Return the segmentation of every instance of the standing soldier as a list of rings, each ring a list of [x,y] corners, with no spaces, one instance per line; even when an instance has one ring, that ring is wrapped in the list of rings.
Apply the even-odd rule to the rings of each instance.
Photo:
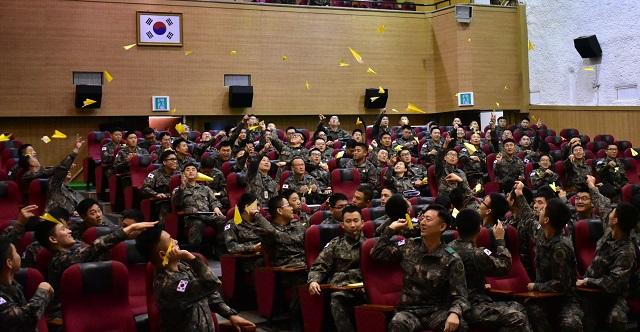
[[[116,127],[111,133],[111,140],[103,145],[101,151],[101,164],[104,170],[104,173],[107,178],[111,174],[111,170],[113,166],[115,158],[116,150],[120,148],[122,144],[122,135],[123,137],[122,129]]]

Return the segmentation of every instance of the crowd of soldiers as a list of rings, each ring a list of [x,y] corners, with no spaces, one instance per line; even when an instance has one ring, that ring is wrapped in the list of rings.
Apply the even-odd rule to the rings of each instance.
[[[404,275],[401,297],[388,329],[392,331],[462,331],[476,327],[512,331],[593,331],[599,328],[624,332],[630,325],[626,298],[639,295],[637,265],[637,226],[640,191],[634,194],[631,203],[621,201],[620,192],[627,179],[615,145],[608,145],[605,158],[595,161],[595,172],[587,162],[580,138],[571,138],[562,151],[566,178],[561,182],[547,144],[538,130],[545,125],[540,121],[533,127],[525,117],[511,132],[504,118],[493,117],[483,133],[476,120],[465,127],[457,117],[449,127],[428,122],[422,142],[404,116],[397,127],[392,127],[384,110],[378,117],[368,139],[365,128],[348,132],[341,128],[338,116],[321,117],[313,136],[290,126],[280,139],[275,123],[262,123],[255,115],[246,116],[228,132],[206,133],[195,139],[186,131],[174,140],[168,132],[157,134],[148,127],[141,142],[134,131],[112,130],[110,141],[102,147],[102,165],[110,173],[126,176],[131,158],[136,155],[150,155],[161,165],[145,179],[141,194],[153,201],[153,222],[145,222],[139,211],[126,210],[117,226],[107,223],[97,201],[80,198],[61,181],[50,192],[46,216],[34,216],[35,206],[24,206],[16,223],[5,231],[0,242],[0,323],[11,331],[31,331],[46,309],[52,324],[60,323],[60,302],[55,294],[63,271],[74,263],[100,261],[111,247],[128,238],[136,238],[137,249],[157,268],[153,281],[164,331],[212,331],[211,309],[229,320],[233,326],[254,326],[221,300],[220,282],[196,256],[183,248],[163,228],[164,217],[174,209],[184,216],[184,246],[201,249],[205,225],[215,227],[217,236],[210,244],[216,255],[265,253],[242,261],[241,272],[251,275],[257,267],[266,264],[298,271],[278,280],[278,291],[304,286],[317,297],[326,291],[322,284],[342,286],[363,282],[360,259],[364,223],[362,211],[378,199],[385,213],[374,221],[378,239],[370,254],[375,260],[399,263]],[[525,286],[532,294],[553,293],[553,297],[530,297],[523,301],[493,299],[484,278],[509,274],[514,258],[505,243],[505,229],[512,226],[518,234],[518,255],[532,282]],[[312,222],[310,206],[329,211],[322,224],[337,224],[344,232],[327,243],[314,263],[307,269],[303,234]],[[577,279],[574,226],[581,219],[599,219],[605,234],[598,240],[592,265]],[[337,331],[355,331],[353,307],[368,301],[361,288],[330,292],[331,310]],[[32,146],[21,148],[22,179],[66,176],[83,141],[77,137],[73,152],[54,168],[41,167]],[[38,249],[53,253],[45,282],[28,302],[13,275],[20,267],[34,266]],[[329,165],[359,171],[361,184],[351,198],[333,189]],[[226,164],[246,178],[246,190],[231,207],[222,170]],[[80,241],[83,231],[94,226],[109,226],[113,231],[88,245]],[[413,221],[406,217],[411,210],[411,196],[435,196],[435,202],[424,206]],[[19,257],[15,244],[29,226],[34,228],[36,241]],[[301,330],[300,306],[295,294],[287,305],[293,330]],[[495,251],[475,245],[482,228],[487,228],[495,242]],[[492,167],[501,192],[484,192],[490,180],[488,169]],[[457,230],[458,238],[446,244],[441,234],[448,230]],[[172,189],[170,183],[175,174],[180,174],[180,185]],[[527,178],[524,172],[526,163],[535,165]],[[205,183],[198,181],[199,172],[211,178]],[[234,218],[227,221],[226,210],[235,209]],[[495,152],[495,163],[487,165],[487,157]]]

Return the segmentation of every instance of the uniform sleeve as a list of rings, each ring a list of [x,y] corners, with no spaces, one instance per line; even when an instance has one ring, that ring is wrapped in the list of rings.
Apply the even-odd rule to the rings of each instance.
[[[405,245],[404,240],[403,240],[398,243],[393,242],[391,239],[395,232],[394,230],[389,227],[385,228],[373,249],[371,251],[371,255],[373,259],[389,262],[398,262],[402,259],[403,255],[402,250],[402,246]]]
[[[21,306],[14,302],[2,301],[6,303],[0,304],[0,326],[11,327],[20,327],[24,330],[35,330],[38,321],[43,315],[48,304],[52,298],[52,294],[43,289],[38,289],[30,300],[25,304]]]
[[[455,258],[449,267],[449,294],[452,301],[451,305],[449,309],[449,313],[456,313],[461,319],[462,313],[468,309],[470,305],[467,296],[467,288],[464,267],[462,260],[458,257]]]
[[[59,190],[63,184],[70,169],[77,155],[76,153],[72,152],[61,161],[58,166],[55,167],[53,174],[49,181],[49,186],[50,190],[55,190],[56,188]]]
[[[234,254],[250,251],[255,247],[255,243],[250,242],[244,243],[239,243],[237,235],[237,228],[232,220],[230,220],[225,227],[224,236],[226,246],[229,253]]]
[[[65,255],[69,261],[68,265],[76,263],[89,262],[97,260],[101,255],[109,250],[117,244],[127,238],[122,228],[118,228],[116,231],[98,238],[89,246],[84,247],[73,254],[69,255]]]
[[[128,155],[124,149],[121,149],[116,156],[114,161],[113,168],[116,172],[125,172],[128,168],[128,162],[127,157]]]
[[[307,283],[316,282],[320,283],[325,280],[328,275],[333,271],[334,255],[334,247],[336,242],[337,241],[333,240],[321,251],[318,257],[313,264],[308,275]]]
[[[630,278],[636,269],[635,259],[636,261],[635,252],[631,251],[632,252],[626,252],[616,255],[616,259],[607,274],[599,276],[592,277],[593,273],[590,267],[584,275],[588,277],[587,284],[595,286],[603,290],[609,294],[622,294],[629,283]]]
[[[512,263],[512,258],[510,252],[505,246],[504,240],[496,240],[496,251],[492,253],[487,249],[483,248],[479,248],[475,252],[479,267],[484,270],[485,275],[490,276],[504,276],[508,274],[511,269]]]
[[[594,208],[598,211],[598,215],[603,222],[606,219],[612,208],[610,199],[607,198],[600,193],[597,187],[589,189],[591,198]]]
[[[228,306],[221,297],[219,290],[221,284],[220,280],[216,277],[208,266],[202,262],[198,257],[187,262],[192,268],[197,279],[197,283],[192,291],[196,293],[198,286],[202,286],[201,291],[208,293],[208,301],[211,309],[225,318],[238,313]]]
[[[25,232],[25,225],[21,223],[17,222],[15,224],[11,226],[4,230],[4,231],[0,236],[5,237],[3,238],[8,238],[9,241],[16,246],[18,245],[18,242]]]
[[[149,198],[154,196],[158,194],[159,193],[155,190],[156,178],[155,180],[156,174],[152,172],[148,174],[144,181],[143,185],[141,189],[141,193],[144,197]]]
[[[552,252],[551,267],[551,280],[540,283],[535,283],[533,290],[545,292],[555,292],[566,293],[574,287],[575,265],[569,263],[570,259],[570,256],[575,254],[563,246],[557,248]]]
[[[112,164],[114,159],[113,152],[109,147],[108,144],[104,144],[101,150],[101,160],[102,164]]]
[[[206,186],[202,188],[206,188],[210,209],[210,211],[212,211],[216,208],[221,208],[222,206],[218,199],[216,198],[214,193],[212,189]]]
[[[176,211],[182,211],[184,208],[184,201],[183,197],[184,189],[180,187],[176,187],[174,191],[172,196],[172,200],[175,207],[176,207]]]

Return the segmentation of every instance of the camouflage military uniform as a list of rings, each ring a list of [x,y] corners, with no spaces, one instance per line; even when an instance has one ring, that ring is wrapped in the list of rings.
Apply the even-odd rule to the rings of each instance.
[[[333,147],[326,147],[324,151],[320,151],[321,153],[321,161],[325,163],[329,160],[332,159],[333,159],[333,154],[334,150]]]
[[[463,146],[459,153],[460,157],[459,158],[463,164],[462,168],[466,175],[468,181],[471,188],[474,188],[477,183],[484,184],[484,175],[487,171],[486,166],[486,155],[480,145],[476,146],[475,145],[476,151],[472,153],[467,148]],[[477,156],[479,159],[479,161],[472,160],[470,156]]]
[[[428,164],[433,164],[436,159],[438,154],[434,155],[428,155],[432,150],[436,150],[439,154],[444,147],[444,140],[442,139],[438,141],[434,141],[430,138],[425,141],[420,150],[420,158]]]
[[[279,161],[283,161],[289,163],[291,162],[294,157],[301,157],[305,162],[308,158],[309,152],[303,145],[296,147],[292,147],[286,144],[282,141],[276,136],[271,138],[271,142],[274,148],[278,151],[279,155]]]
[[[375,234],[377,236],[381,236],[383,233],[395,220],[391,220],[386,214],[377,219],[382,222],[376,227]],[[400,234],[401,235],[406,238],[412,238],[421,236],[420,235],[419,225],[414,225],[414,227],[412,230],[408,228],[403,229]]]
[[[529,174],[531,184],[534,189],[538,189],[544,186],[554,183],[559,184],[558,179],[559,177],[557,173],[553,172],[552,174],[548,174],[545,169],[539,168]]]
[[[313,176],[317,183],[319,188],[319,191],[322,192],[330,186],[329,172],[325,170],[318,165],[306,164],[306,168],[309,174],[309,175]]]
[[[291,173],[289,177],[285,181],[281,189],[289,189],[294,191],[298,193],[300,197],[304,197],[308,199],[308,204],[314,203],[320,200],[318,197],[318,195],[320,188],[316,179],[312,176],[308,174],[304,174],[302,177],[298,178],[295,174]],[[310,191],[313,184],[318,188],[314,193]],[[307,186],[307,191],[302,191],[300,187]]]
[[[26,196],[29,191],[29,187],[32,180],[36,179],[40,179],[49,178],[53,175],[55,171],[55,167],[47,166],[49,167],[41,167],[36,171],[29,169],[24,173],[20,181],[19,186],[20,190],[23,194],[26,201]]]
[[[409,164],[408,166],[408,170],[414,181],[419,180],[423,180],[426,176],[427,178],[427,170],[424,165],[418,164]]]
[[[121,144],[116,144],[112,141],[109,141],[102,146],[101,153],[101,164],[107,177],[111,172],[111,170],[114,164],[116,150],[121,148]]]
[[[360,175],[360,183],[367,183],[372,187],[375,191],[378,187],[379,180],[376,172],[376,168],[371,162],[366,160],[359,164],[353,159],[350,159],[345,163],[344,168],[351,169],[355,168],[359,171]]]
[[[272,224],[259,214],[254,215],[256,226],[256,232],[262,240],[263,247],[267,252],[271,266],[306,266],[304,247],[304,234],[306,230],[303,224],[297,221],[293,221],[285,225]]]
[[[442,158],[438,158],[436,162],[436,167],[435,171],[438,182],[438,195],[449,195],[454,188],[459,187],[463,188],[468,195],[472,195],[466,176],[466,174],[455,165],[450,165],[444,162]],[[450,183],[449,181],[445,180],[446,176],[452,173],[457,175],[464,181],[460,182]]]
[[[169,186],[170,180],[174,173],[168,173],[164,167],[161,167],[148,174],[144,181],[141,191],[142,197],[147,198],[154,198],[156,194],[165,193],[169,198],[171,194]],[[159,218],[163,219],[166,214],[171,210],[171,202],[168,200],[156,200],[152,201],[152,213],[151,217],[153,221]]]
[[[95,226],[89,226],[82,220],[78,221],[70,224],[70,228],[72,232],[72,237],[78,241],[82,241],[82,237],[85,231],[90,228]],[[119,227],[113,226],[115,225],[110,224],[103,220],[102,222],[94,227],[99,227],[112,230],[110,231],[114,231]]]
[[[383,233],[371,252],[371,256],[375,259],[390,262],[399,262],[403,272],[403,285],[401,297],[395,314],[389,326],[389,331],[414,331],[422,329],[444,330],[445,321],[450,313],[454,313],[459,317],[460,323],[458,331],[467,331],[467,326],[462,314],[469,308],[464,266],[462,260],[455,250],[442,244],[432,252],[427,252],[423,242],[422,238],[404,239],[396,243],[391,240],[395,232],[388,227]]]
[[[571,221],[567,225],[568,232],[567,236],[571,237],[573,233],[574,226],[577,221],[583,219],[599,219],[603,221],[603,222],[607,222],[608,216],[612,209],[611,201],[600,193],[598,187],[589,189],[592,207],[591,214],[584,216],[579,215],[576,210],[573,212]]]
[[[77,205],[84,198],[79,193],[71,189],[64,183],[68,173],[77,155],[72,152],[55,168],[53,174],[49,180],[48,198],[46,210],[50,210],[57,207],[63,208],[71,214],[74,212]]]
[[[505,240],[496,240],[496,249],[493,253],[488,249],[478,247],[471,241],[456,239],[449,244],[463,260],[469,297],[470,307],[464,314],[466,321],[472,326],[476,325],[485,327],[490,326],[500,331],[530,331],[524,306],[515,301],[499,302],[494,301],[485,291],[485,276],[503,276],[508,274],[511,268],[511,254],[505,246]]]
[[[236,224],[233,220],[229,220],[224,231],[225,242],[228,252],[232,254],[236,254],[255,251],[254,249],[257,244],[260,243],[260,238],[255,231],[257,226],[255,222],[243,220],[240,224]]]
[[[412,136],[408,139],[403,138],[405,137],[399,136],[392,144],[392,149],[395,151],[400,151],[396,149],[408,149],[412,156],[417,156],[418,151],[417,146],[419,143],[416,136]],[[398,148],[398,146],[402,147],[403,148]]]
[[[202,173],[212,178],[214,180],[206,183],[206,185],[214,191],[214,194],[220,202],[223,207],[227,208],[229,207],[228,194],[226,190],[226,178],[221,170],[214,168],[208,170],[201,169]]]
[[[129,173],[129,162],[128,158],[129,154],[148,155],[148,151],[142,148],[136,146],[134,150],[127,147],[120,149],[114,160],[113,169],[117,174]]]
[[[113,247],[120,242],[126,239],[126,235],[122,229],[118,229],[114,232],[97,239],[90,245],[79,242],[69,249],[64,249],[55,251],[48,267],[48,280],[54,289],[59,290],[63,272],[69,267],[74,264],[96,261],[100,260],[102,255],[106,253]],[[60,292],[56,292],[50,308],[49,318],[57,318],[61,317],[61,305],[59,296]]]
[[[608,158],[601,159],[596,162],[596,171],[599,181],[605,184],[609,184],[610,185],[617,190],[620,190],[628,181],[626,176],[624,164],[619,160],[615,158],[610,158],[606,157]],[[609,164],[612,160],[615,164],[615,166],[610,166]]]
[[[3,331],[10,332],[22,332],[35,331],[39,320],[44,314],[46,307],[52,298],[52,294],[45,290],[38,288],[30,300],[26,300],[21,285],[14,280],[10,285],[0,283],[0,326],[3,326]]]
[[[258,171],[254,178],[248,181],[246,191],[254,194],[258,198],[259,202],[262,206],[267,206],[269,199],[273,197],[277,194],[277,182],[272,178],[268,175],[264,175]]]
[[[536,279],[532,290],[543,292],[558,292],[562,295],[548,299],[537,300],[531,299],[526,302],[528,317],[535,331],[552,331],[550,322],[557,321],[561,331],[582,331],[582,323],[583,313],[576,296],[576,260],[573,248],[569,240],[558,234],[550,238],[538,237],[536,244]]]
[[[389,175],[394,172],[391,168],[387,171],[387,175],[385,178],[386,185],[390,185],[394,187],[398,193],[402,193],[404,191],[411,190],[415,190],[414,182],[415,180],[408,176],[411,174],[405,173],[404,177],[399,177],[395,175]]]
[[[530,257],[531,249],[531,245],[535,242],[536,236],[535,236],[540,226],[537,218],[534,212],[527,202],[525,196],[516,196],[515,204],[518,206],[519,210],[518,214],[513,214],[506,220],[506,224],[513,226],[517,230],[519,243],[519,254],[526,271],[532,279],[535,277],[532,257]]]
[[[325,131],[327,134],[327,139],[330,141],[335,141],[341,139],[346,139],[351,138],[351,136],[346,130],[339,128],[338,127],[335,131],[329,127],[325,127]]]
[[[323,224],[340,224],[341,222],[336,219],[335,219],[333,215],[328,215],[330,216],[326,218],[320,223]]]
[[[509,191],[512,189],[506,187],[512,186],[518,180],[522,180],[524,173],[524,165],[521,159],[514,155],[510,158],[504,153],[501,162],[496,162],[494,166],[494,172],[496,179],[503,187],[503,191]]]
[[[197,163],[197,162],[194,158],[189,155],[182,155],[176,152],[177,162],[178,163],[177,168],[180,172],[181,171],[183,170],[186,164],[191,163]]]
[[[326,282],[326,283],[337,286],[342,286],[363,281],[360,266],[360,248],[365,239],[361,232],[355,239],[347,234],[333,239],[327,244],[321,252],[311,268],[308,276],[307,283],[315,282],[320,283]],[[331,310],[336,327],[337,332],[348,332],[356,330],[353,317],[353,307],[365,302],[365,298],[362,290],[355,290],[351,291],[336,291],[331,293]]]
[[[238,314],[224,302],[219,292],[221,285],[220,281],[205,264],[197,257],[189,261],[178,261],[178,272],[167,269],[156,270],[153,281],[153,286],[158,307],[162,331],[206,331],[211,332],[215,331],[211,313],[211,309],[226,318]]]
[[[591,167],[587,164],[584,158],[581,160],[577,160],[577,159],[572,162],[568,159],[564,161],[564,168],[566,177],[566,181],[565,186],[567,191],[572,191],[577,184],[585,183],[586,181],[587,175],[591,175]]]
[[[215,227],[217,236],[217,244],[221,246],[223,231],[226,221],[224,216],[216,216],[212,214],[197,214],[203,212],[213,212],[215,208],[220,208],[221,204],[216,198],[212,190],[208,187],[196,183],[194,184],[189,184],[184,188],[179,187],[174,191],[173,198],[174,204],[178,211],[182,211],[189,215],[185,218],[188,229],[188,242],[193,245],[198,245],[202,243],[202,235],[205,224]]]
[[[377,141],[379,141],[380,137],[381,136],[385,133],[392,135],[392,128],[389,126],[384,126],[384,127],[380,125],[381,123],[382,117],[386,115],[380,113],[372,127],[372,135],[371,139],[373,139]]]

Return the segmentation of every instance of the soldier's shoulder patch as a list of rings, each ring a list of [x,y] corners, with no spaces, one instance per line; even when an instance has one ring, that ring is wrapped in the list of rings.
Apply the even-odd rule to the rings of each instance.
[[[400,246],[401,246],[405,245],[406,241],[407,240],[404,239],[397,241],[397,245]]]
[[[230,230],[229,229],[231,228],[231,224],[227,224],[226,226],[225,224],[224,231]]]
[[[490,250],[486,248],[482,251],[488,256],[491,256],[492,253],[491,250]]]
[[[188,284],[188,280],[180,280],[176,289],[176,291],[184,293],[186,290]]]
[[[530,177],[531,177],[535,176],[536,172],[535,171],[530,173]]]
[[[104,151],[108,150],[107,149],[106,145],[105,147],[104,145],[101,150]]]
[[[282,189],[289,189],[289,185],[285,183],[284,185],[283,183]]]
[[[494,160],[493,163],[496,164],[497,162],[497,160]]]
[[[325,248],[329,247],[330,243],[331,245],[331,240],[330,242],[327,242],[323,248],[327,249]]]
[[[566,256],[565,250],[561,249],[559,250],[555,250],[555,253],[554,251],[553,256],[556,262],[562,262],[565,260]]]
[[[0,305],[7,303],[7,301],[2,297],[0,297]]]
[[[153,179],[155,175],[153,173],[149,173],[147,177],[151,179]]]
[[[445,249],[445,251],[446,251],[451,254],[455,254],[456,253],[455,249],[449,246],[448,245]]]
[[[462,152],[467,152],[467,149],[466,148],[462,148],[461,151]]]

